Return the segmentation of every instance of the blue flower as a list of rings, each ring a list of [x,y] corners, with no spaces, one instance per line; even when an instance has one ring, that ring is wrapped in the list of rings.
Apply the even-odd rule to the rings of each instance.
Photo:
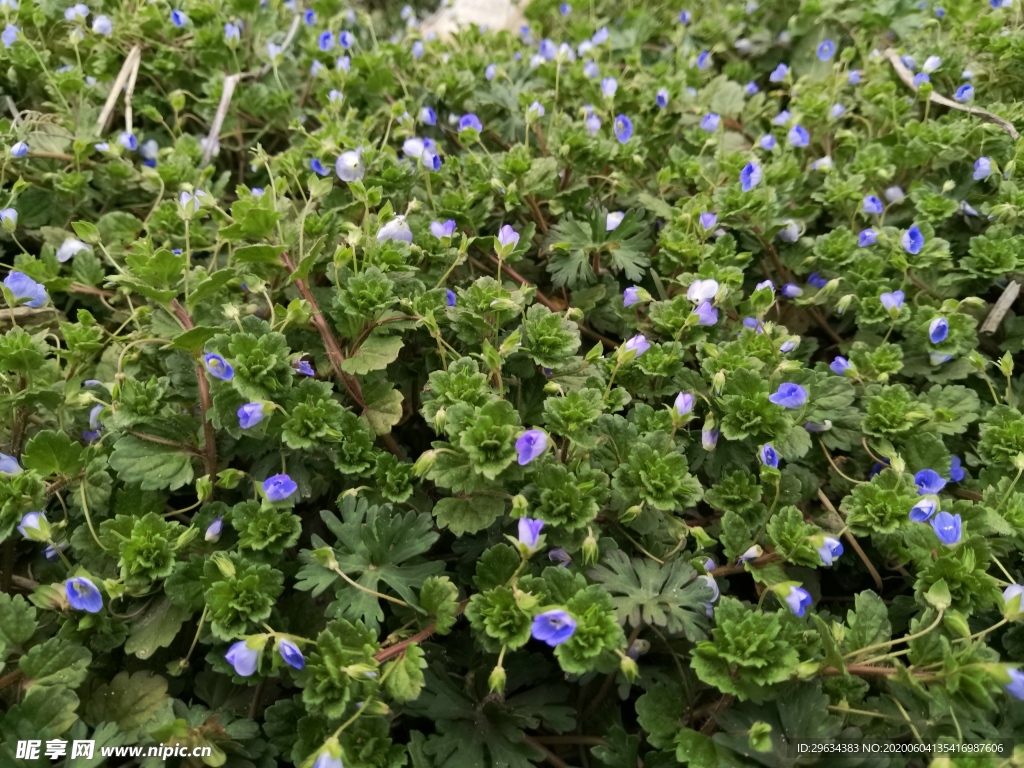
[[[312,158],[309,163],[311,169],[317,174],[321,176],[325,176],[329,174],[328,170],[318,158]]]
[[[452,237],[456,229],[456,221],[449,219],[444,222],[436,221],[432,221],[429,228],[432,235],[439,239],[448,238]]]
[[[377,242],[394,241],[402,241],[411,243],[413,239],[412,231],[407,223],[404,215],[397,215],[381,227],[377,234]]]
[[[423,167],[428,170],[437,171],[440,169],[442,162],[440,158],[436,153],[429,149],[424,149],[420,157],[420,160]]]
[[[796,616],[800,617],[804,616],[806,609],[812,605],[812,599],[810,593],[798,585],[790,588],[789,592],[784,599],[790,609]]]
[[[919,73],[915,74],[912,81],[915,88],[918,88],[925,83],[930,82],[930,78],[928,74],[924,72]]]
[[[434,109],[428,106],[423,106],[420,111],[420,121],[426,125],[435,125],[437,120],[437,115]]]
[[[254,649],[249,646],[246,640],[240,640],[231,645],[224,658],[229,662],[239,676],[244,677],[249,677],[256,671],[261,649]]]
[[[223,29],[225,42],[229,44],[236,43],[240,40],[240,26],[231,22],[225,22]]]
[[[336,174],[342,181],[349,182],[360,180],[364,177],[365,172],[365,168],[362,162],[360,151],[358,150],[349,150],[341,153],[336,162],[335,167]]]
[[[713,326],[717,324],[719,319],[719,314],[717,309],[708,301],[704,301],[696,306],[692,313],[698,317],[697,324],[703,326]]]
[[[669,91],[665,88],[661,88],[657,91],[656,98],[656,105],[660,108],[664,108],[668,105],[670,97]]]
[[[35,281],[20,271],[12,271],[3,281],[4,286],[11,292],[16,300],[24,300],[27,305],[32,308],[42,307],[48,299],[48,295],[43,285]]]
[[[572,8],[570,4],[564,2],[560,4],[559,9],[560,15],[566,17],[571,14]]]
[[[614,125],[614,130],[616,137],[620,143],[624,144],[629,141],[633,134],[633,126],[631,121],[625,114],[620,114],[615,118]]]
[[[341,48],[346,49],[350,48],[354,42],[354,36],[349,30],[344,30],[338,34],[338,43]]]
[[[803,295],[803,289],[795,283],[790,282],[784,284],[781,290],[784,297],[789,298],[797,298]]]
[[[310,363],[302,359],[293,360],[292,366],[297,372],[303,375],[311,377],[315,376],[315,371]]]
[[[520,239],[520,235],[512,226],[505,224],[500,228],[497,236],[497,240],[500,247],[510,252],[514,250]]]
[[[589,79],[593,79],[598,77],[600,73],[599,67],[593,60],[589,60],[584,64],[583,71],[584,75]]]
[[[529,429],[516,440],[515,447],[518,453],[518,465],[524,466],[530,463],[543,454],[547,446],[548,440],[546,433],[538,429]]]
[[[865,214],[881,214],[883,210],[884,206],[880,198],[874,195],[868,195],[863,198],[862,209]]]
[[[139,145],[136,137],[132,132],[122,131],[118,137],[118,143],[125,149],[129,151],[135,151]]]
[[[611,77],[602,79],[600,85],[602,94],[604,97],[609,99],[614,97],[617,91],[618,83],[616,79]]]
[[[334,48],[335,44],[335,37],[333,32],[329,30],[324,30],[318,35],[317,44],[320,51],[327,52]]]
[[[311,9],[306,9],[303,15],[304,22],[307,26],[311,26],[315,24],[317,16],[315,11]]]
[[[930,363],[934,366],[942,365],[952,359],[952,355],[934,352],[930,352],[929,357]]]
[[[877,234],[875,230],[871,228],[868,228],[861,231],[858,236],[858,247],[868,247],[876,244],[877,240]]]
[[[1012,680],[1004,686],[1008,694],[1017,699],[1024,700],[1024,672],[1018,669],[1010,668],[1005,670]]]
[[[206,529],[204,535],[204,541],[211,543],[216,543],[220,538],[223,528],[223,517],[216,517],[209,525]]]
[[[775,116],[772,120],[772,124],[776,126],[783,126],[787,124],[791,118],[791,113],[787,110],[783,110]]]
[[[761,546],[755,544],[749,548],[737,558],[737,563],[749,562],[759,557],[763,554],[763,550]]]
[[[90,410],[89,421],[90,428],[97,431],[103,428],[99,418],[100,415],[106,406],[103,404],[97,404]]]
[[[817,48],[817,56],[820,61],[824,62],[829,60],[834,56],[836,48],[834,42],[831,40],[824,40]]]
[[[901,244],[905,251],[913,255],[918,254],[924,246],[925,240],[924,235],[915,223],[901,236]]]
[[[626,341],[622,348],[627,353],[635,353],[632,357],[637,358],[644,354],[651,346],[649,342],[644,335],[638,334]]]
[[[777,146],[777,141],[774,135],[770,134],[766,134],[760,138],[758,143],[761,148],[768,151],[772,150]]]
[[[965,476],[965,472],[962,466],[962,462],[959,456],[954,455],[951,457],[950,476],[950,482],[959,482],[963,480]]]
[[[595,136],[601,128],[601,121],[598,115],[591,111],[586,117],[584,123],[587,130],[591,136]]]
[[[922,71],[929,73],[935,72],[941,65],[942,61],[940,57],[936,55],[931,55],[927,57],[922,66]]]
[[[823,545],[817,549],[822,561],[825,566],[831,566],[836,558],[840,557],[844,551],[843,546],[839,540],[833,537],[825,536],[823,539]]]
[[[937,317],[931,321],[928,332],[930,341],[934,344],[939,344],[947,339],[949,331],[949,325],[947,319],[943,317]]]
[[[50,527],[44,512],[38,511],[31,511],[22,516],[20,523],[17,526],[17,530],[24,538],[36,541],[47,541],[50,537]]]
[[[715,450],[720,434],[720,430],[717,428],[711,428],[707,429],[703,429],[701,437],[703,449],[709,452]]]
[[[8,50],[16,42],[20,28],[13,24],[8,23],[0,35],[0,41]]]
[[[291,496],[298,488],[297,483],[286,474],[282,473],[270,477],[263,481],[262,488],[268,501],[273,502],[279,502],[284,500]]]
[[[785,63],[781,63],[770,73],[769,78],[770,82],[775,83],[780,83],[784,81],[789,71],[788,67]]]
[[[188,22],[188,17],[182,10],[174,9],[171,13],[171,21],[174,26],[180,28],[184,27]]]
[[[203,358],[207,372],[214,377],[225,381],[230,380],[234,377],[234,371],[232,366],[220,355],[213,353],[206,353]]]
[[[899,203],[905,198],[905,194],[902,188],[898,185],[893,185],[886,188],[884,192],[884,195],[887,201],[891,203]]]
[[[68,580],[65,586],[65,591],[68,602],[74,609],[97,614],[103,607],[103,602],[101,594],[96,586],[90,579],[83,577],[76,577]]]
[[[688,415],[692,412],[695,401],[695,396],[689,393],[684,392],[680,392],[675,399],[673,406],[677,414],[681,417]]]
[[[625,309],[641,301],[638,291],[639,290],[637,286],[626,287],[623,293],[623,305]]]
[[[318,754],[312,768],[344,768],[340,755],[335,755],[326,749],[322,749]]]
[[[603,26],[595,32],[590,41],[594,46],[601,45],[609,40],[609,32],[606,26]]]
[[[538,46],[538,53],[546,61],[553,61],[557,55],[557,47],[548,37],[541,40]]]
[[[112,21],[105,15],[100,15],[94,18],[92,26],[92,31],[97,34],[105,36],[111,36],[113,29]]]
[[[414,59],[420,59],[424,54],[424,44],[421,40],[417,40],[412,43],[411,50],[411,54]]]
[[[855,70],[850,70],[847,76],[847,80],[849,84],[854,85],[860,84],[862,80],[862,75],[859,70],[853,69]]]
[[[769,401],[775,404],[788,409],[793,409],[802,407],[807,401],[808,397],[808,393],[806,389],[800,385],[792,382],[785,382],[779,385],[778,390],[769,397]]]
[[[828,284],[828,280],[816,272],[810,274],[807,279],[808,284],[819,289],[824,288]]]
[[[470,128],[479,132],[483,130],[482,124],[478,117],[473,113],[467,113],[462,116],[459,121],[458,126],[459,132]]]
[[[758,453],[759,460],[767,467],[778,468],[779,464],[779,456],[777,452],[770,443],[765,443],[760,449]]]
[[[10,147],[10,155],[14,158],[21,158],[28,154],[29,150],[29,147],[27,143],[23,141],[19,141]]]
[[[493,81],[497,74],[497,64],[492,63],[487,65],[484,72],[485,79],[488,81]]]
[[[237,410],[237,414],[239,425],[242,429],[249,429],[259,424],[265,418],[264,409],[264,404],[260,401],[247,403],[243,405]]]
[[[931,521],[931,525],[941,543],[947,546],[954,546],[960,542],[962,534],[962,520],[959,514],[953,515],[945,511],[939,511]]]
[[[305,660],[303,655],[297,645],[292,641],[286,638],[278,638],[276,648],[284,662],[295,669],[302,670],[305,666]]]
[[[701,228],[706,232],[713,230],[717,224],[717,214],[710,212],[704,212],[700,214],[699,220]]]
[[[838,119],[846,113],[847,109],[843,104],[839,103],[834,103],[830,109],[830,116],[834,119]]]
[[[720,116],[716,113],[709,113],[702,118],[700,122],[700,127],[707,132],[714,132],[718,130],[720,123]]]
[[[520,518],[518,522],[518,541],[521,546],[528,554],[532,554],[538,547],[540,543],[540,533],[545,523],[543,520],[537,520],[529,518]]]
[[[973,179],[976,181],[982,180],[988,177],[992,171],[990,158],[984,156],[977,159],[974,164]]]
[[[446,305],[450,307],[455,306],[457,301],[457,297],[455,293],[450,289],[446,289]]]
[[[829,366],[830,370],[834,373],[841,376],[845,376],[847,371],[853,368],[848,359],[842,356],[836,356]]]
[[[934,470],[930,469],[924,469],[917,472],[914,476],[915,483],[917,487],[919,495],[932,495],[937,494],[943,489],[946,484],[946,480]]]
[[[555,647],[569,640],[576,630],[576,622],[565,610],[556,609],[541,613],[534,617],[531,633],[534,638],[543,642],[551,647]]]
[[[0,453],[0,475],[8,475],[8,476],[20,474],[23,470],[16,457],[2,453]]]
[[[957,88],[954,95],[955,100],[959,102],[964,103],[971,101],[974,97],[975,89],[970,83],[964,84]]]
[[[682,10],[679,14],[679,19],[680,23],[686,25],[691,23],[692,19],[692,13],[688,10]]]
[[[935,14],[937,18],[942,19],[946,16],[946,11],[941,7],[937,7],[935,10]]]
[[[707,70],[711,65],[711,55],[709,51],[702,51],[698,56],[696,60],[696,65],[699,70]]]
[[[89,14],[90,10],[84,3],[78,3],[76,5],[70,6],[64,10],[64,17],[66,21],[71,22],[75,21],[77,19],[85,19]],[[0,2],[0,7],[4,7],[4,2]]]
[[[904,291],[898,290],[893,292],[883,292],[879,298],[881,305],[892,315],[897,315],[902,308],[905,298]]]
[[[762,172],[760,166],[756,162],[752,161],[746,164],[740,173],[740,181],[743,192],[749,192],[758,186],[762,178]]]
[[[789,220],[783,228],[777,234],[780,240],[789,243],[794,243],[798,241],[800,236],[800,227],[795,221]]]
[[[926,522],[934,513],[938,506],[938,501],[933,497],[924,497],[916,502],[910,511],[909,516],[910,520],[916,522]]]

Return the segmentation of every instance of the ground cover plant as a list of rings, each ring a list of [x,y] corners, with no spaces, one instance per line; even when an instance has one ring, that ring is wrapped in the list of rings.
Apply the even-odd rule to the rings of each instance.
[[[1005,2],[873,2],[531,3],[523,30],[467,29],[445,42],[420,29],[421,10],[252,0],[77,4],[0,0],[2,291],[0,353],[0,754],[5,765],[53,765],[46,752],[16,754],[19,742],[95,740],[96,757],[65,764],[102,765],[99,747],[172,744],[211,748],[208,756],[171,759],[182,765],[359,767],[691,766],[815,764],[821,755],[797,755],[797,741],[902,742],[918,752],[853,758],[849,765],[1007,764],[1024,728],[1024,419],[1019,361],[1024,323],[1013,310],[1024,248],[1020,178],[1024,36],[1019,6]]]

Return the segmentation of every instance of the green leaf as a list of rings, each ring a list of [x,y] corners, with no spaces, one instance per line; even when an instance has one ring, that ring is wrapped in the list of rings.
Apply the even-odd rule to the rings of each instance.
[[[383,369],[396,360],[404,344],[402,336],[388,336],[384,331],[377,329],[372,332],[358,349],[341,364],[341,369],[347,373],[363,375],[372,371]]]
[[[197,356],[203,349],[207,342],[217,334],[223,332],[223,329],[207,326],[197,326],[176,336],[168,346],[171,349],[180,349]]]
[[[192,612],[171,602],[168,598],[162,597],[149,605],[143,612],[133,619],[130,632],[124,646],[125,653],[132,654],[143,660],[150,658],[158,649],[169,646],[177,635],[185,621],[191,617]]]
[[[432,509],[439,527],[449,529],[453,534],[460,536],[469,533],[476,533],[489,527],[505,513],[505,501],[500,497],[481,495],[474,495],[467,498],[458,498],[452,497],[440,499]]]
[[[869,589],[855,594],[855,609],[848,612],[847,619],[848,628],[845,634],[844,646],[851,651],[877,644],[890,639],[892,630],[886,605],[876,593]]]
[[[391,663],[395,668],[389,672],[385,670],[384,674],[388,674],[385,684],[386,690],[395,700],[403,703],[414,700],[419,696],[425,682],[423,671],[427,666],[423,651],[417,643],[410,643],[401,658]]]
[[[8,648],[23,645],[31,638],[37,628],[36,609],[22,595],[12,595],[5,592],[0,592],[0,647],[4,646]]]
[[[256,245],[248,245],[240,247],[234,250],[234,261],[243,264],[268,264],[281,265],[280,255],[285,251],[284,246],[278,246],[263,244]]]
[[[426,611],[435,617],[435,632],[440,635],[447,635],[456,622],[458,606],[458,587],[446,576],[432,576],[425,579],[419,595],[419,605]]]
[[[660,627],[671,634],[684,634],[690,642],[706,639],[708,628],[703,603],[711,601],[713,594],[711,587],[697,576],[696,571],[685,561],[677,559],[660,566],[652,560],[636,558],[631,560],[622,550],[613,550],[604,557],[603,563],[587,574],[611,594],[617,620],[638,628],[646,624]]]
[[[109,460],[110,467],[116,472],[121,481],[140,485],[144,490],[177,489],[192,482],[194,474],[191,462],[192,456],[173,447],[148,441],[132,436],[123,436],[116,442]]]
[[[401,420],[403,396],[399,390],[390,388],[383,391],[372,391],[373,400],[368,387],[363,391],[366,396],[366,406],[362,415],[373,431],[379,435],[387,434]]]
[[[61,686],[39,686],[30,688],[22,702],[11,707],[0,720],[0,734],[16,734],[24,739],[36,739],[61,736],[78,720],[79,698],[73,691]],[[6,749],[11,742],[5,738],[0,750]],[[8,765],[20,765],[19,761],[12,758]]]
[[[19,661],[19,666],[32,686],[64,686],[70,688],[76,688],[85,680],[92,655],[87,649],[71,641],[58,637],[54,637],[33,648]]]
[[[85,707],[84,719],[94,726],[104,722],[114,722],[123,733],[132,734],[141,730],[164,712],[170,713],[171,700],[167,693],[167,680],[146,670],[133,673],[121,671],[107,684],[97,685]]]
[[[22,458],[22,464],[25,469],[33,470],[44,477],[60,474],[69,477],[75,477],[84,469],[83,448],[79,443],[73,442],[69,436],[63,432],[45,430],[38,433],[27,443]]]

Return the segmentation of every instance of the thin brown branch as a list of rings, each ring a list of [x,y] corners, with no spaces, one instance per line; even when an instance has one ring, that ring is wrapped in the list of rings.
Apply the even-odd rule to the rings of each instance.
[[[374,656],[375,660],[381,663],[404,653],[408,645],[412,643],[419,643],[433,635],[436,631],[436,623],[431,625],[408,638],[380,651]],[[469,600],[460,603],[457,607],[455,614],[457,616],[462,614]]]
[[[2,677],[0,677],[0,690],[1,690],[19,681],[24,677],[24,673],[21,669],[17,669]]]
[[[709,575],[716,578],[746,572],[747,570],[745,566],[749,564],[752,568],[779,560],[780,556],[774,552],[769,552],[746,562],[729,565],[720,566],[710,571]]]
[[[853,534],[848,530],[844,530],[843,535],[844,539],[849,543],[869,572],[879,592],[883,591],[883,583],[880,574],[866,554]],[[820,487],[817,492],[818,497],[822,504],[833,514],[842,519],[838,512],[830,500]]]
[[[116,292],[81,284],[70,284],[65,290],[69,293],[73,293],[98,296],[106,299],[110,299],[116,297]]]
[[[611,745],[601,737],[581,735],[568,735],[546,736],[539,735],[531,737],[539,744],[555,746],[564,745],[574,745],[578,744],[596,746],[603,746],[608,747]]]
[[[209,384],[203,364],[200,360],[196,365],[196,374],[199,388],[201,415],[203,423],[204,437],[203,453],[205,470],[210,479],[214,479],[217,473],[217,459],[216,436],[210,417],[213,407]],[[194,328],[194,322],[189,314],[176,298],[171,303],[171,308],[187,330]]]
[[[182,451],[196,455],[202,455],[195,447],[186,444],[174,441],[149,435],[129,429],[128,433],[142,440],[175,448]]]
[[[535,739],[524,734],[522,738],[523,743],[529,746],[543,754],[545,761],[556,768],[570,768],[569,764],[567,763],[545,747]]]
[[[530,194],[524,198],[531,210],[534,219],[541,233],[545,235],[548,231],[548,226],[543,216],[537,203]]]

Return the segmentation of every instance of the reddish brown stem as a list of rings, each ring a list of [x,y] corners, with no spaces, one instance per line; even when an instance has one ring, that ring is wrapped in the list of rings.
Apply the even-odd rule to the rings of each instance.
[[[567,763],[545,747],[535,739],[524,734],[522,738],[523,743],[542,753],[544,757],[545,761],[556,768],[570,768],[569,764]]]
[[[719,577],[746,572],[745,563],[738,563],[733,565],[727,565],[718,567],[709,572],[712,577]],[[770,552],[748,561],[752,568],[753,567],[766,564],[780,559],[778,553]]]
[[[433,635],[436,631],[436,623],[431,625],[410,637],[394,645],[379,651],[374,657],[380,664],[388,660],[404,653],[408,645],[412,643],[419,643]],[[457,616],[461,615],[468,603],[468,600],[458,604],[455,614]]]
[[[210,414],[213,409],[209,383],[203,363],[199,361],[195,368],[199,389],[201,413],[203,422],[204,438],[203,452],[205,472],[212,481],[217,475],[217,455],[215,430],[210,419]],[[176,298],[171,303],[171,308],[187,330],[194,328],[194,323],[190,315]]]

